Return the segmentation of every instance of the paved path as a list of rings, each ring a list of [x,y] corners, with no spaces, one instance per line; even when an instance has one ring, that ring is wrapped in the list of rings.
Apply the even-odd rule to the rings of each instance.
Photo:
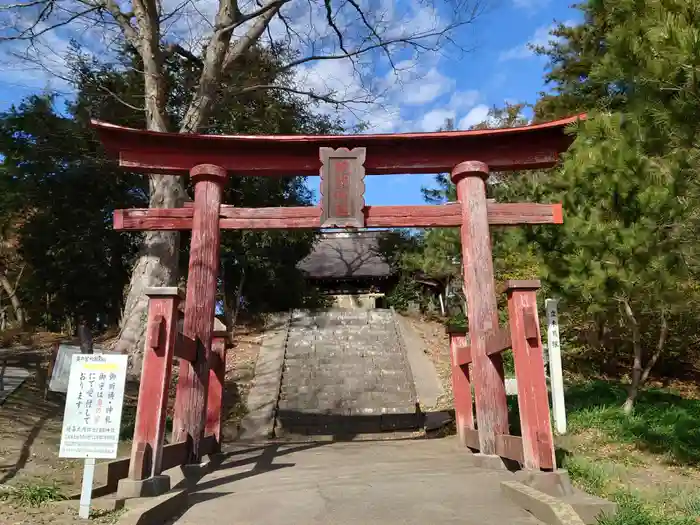
[[[499,482],[513,477],[509,472],[480,469],[472,466],[464,450],[458,450],[456,440],[449,438],[441,440],[418,440],[371,442],[275,444],[239,446],[230,450],[225,461],[218,470],[204,477],[190,495],[191,508],[171,523],[179,525],[372,525],[448,525],[533,525],[541,523],[501,494]]]

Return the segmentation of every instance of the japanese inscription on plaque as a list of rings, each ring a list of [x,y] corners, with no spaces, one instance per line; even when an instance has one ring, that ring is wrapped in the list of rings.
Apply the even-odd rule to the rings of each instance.
[[[321,178],[321,227],[352,227],[357,228],[364,227],[364,193],[365,189],[364,180],[365,173],[364,164],[366,153],[366,148],[355,148],[351,150],[344,148],[320,148],[320,156],[322,163],[320,174]]]
[[[59,455],[64,458],[99,458],[112,459],[117,457],[117,447],[119,438],[128,356],[115,354],[77,354],[72,357],[65,407]]]

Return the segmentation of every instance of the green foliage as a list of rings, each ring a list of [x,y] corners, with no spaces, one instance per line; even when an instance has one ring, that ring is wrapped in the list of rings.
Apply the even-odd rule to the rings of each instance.
[[[4,486],[0,494],[1,499],[7,500],[22,506],[38,507],[47,503],[65,500],[66,498],[55,484],[48,485],[44,484],[35,484],[28,483],[15,486]]]
[[[411,303],[414,303],[419,306],[422,300],[419,286],[416,281],[403,275],[387,296],[388,305],[400,312],[404,312],[408,310]]]
[[[574,433],[595,429],[610,442],[628,443],[643,451],[663,455],[670,464],[700,465],[700,400],[686,399],[671,391],[650,388],[641,393],[634,413],[629,416],[623,414],[620,407],[626,396],[626,391],[619,384],[602,381],[591,382],[571,385],[566,391],[567,419],[570,430]]]
[[[13,284],[19,279],[17,294],[30,324],[51,330],[72,332],[81,317],[100,330],[118,324],[126,286],[142,235],[115,232],[110,221],[113,209],[148,206],[147,177],[125,173],[106,157],[88,125],[90,117],[132,127],[143,128],[143,80],[139,59],[125,49],[118,64],[107,66],[86,57],[73,48],[71,67],[78,96],[60,115],[51,97],[32,97],[0,115],[0,267]],[[283,309],[312,301],[295,264],[309,252],[316,236],[310,232],[226,231],[222,236],[222,275],[220,291],[226,305],[234,304],[241,277],[245,274],[243,293],[249,312]],[[217,94],[221,100],[207,133],[336,133],[342,129],[341,123],[330,117],[313,114],[313,105],[280,90],[239,93],[242,84],[271,84],[285,79],[275,75],[276,66],[287,57],[283,47],[253,48],[224,81]],[[296,206],[310,203],[311,197],[302,177],[232,177],[225,191],[224,202],[238,206]],[[172,130],[178,129],[200,72],[189,62],[174,55],[166,63],[169,120]],[[188,253],[184,248],[181,255],[181,275],[186,275]]]

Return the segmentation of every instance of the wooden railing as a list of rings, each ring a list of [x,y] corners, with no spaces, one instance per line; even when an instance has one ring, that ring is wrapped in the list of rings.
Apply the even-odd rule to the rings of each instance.
[[[555,460],[542,346],[537,309],[536,294],[541,282],[534,280],[522,281],[508,281],[504,287],[508,303],[509,326],[497,328],[486,335],[486,357],[512,349],[514,358],[520,424],[522,436],[503,434],[496,436],[496,453],[500,456],[520,463],[524,468],[549,470],[555,468]],[[450,331],[453,391],[457,430],[461,443],[474,450],[479,450],[479,440],[478,423],[475,419],[472,392],[473,383],[482,379],[471,374],[472,356],[465,332]],[[489,385],[480,384],[481,389],[489,390]]]

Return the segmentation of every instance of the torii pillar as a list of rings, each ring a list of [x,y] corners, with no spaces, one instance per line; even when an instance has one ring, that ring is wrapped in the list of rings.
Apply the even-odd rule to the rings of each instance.
[[[227,180],[227,171],[219,166],[201,163],[190,170],[191,179],[194,183],[194,207],[185,306],[183,334],[197,342],[197,356],[193,363],[181,360],[176,395],[172,442],[188,441],[188,462],[197,462],[201,459],[200,444],[204,436],[207,409],[212,339],[214,325],[220,244],[219,214],[224,186]]]
[[[486,180],[489,175],[489,166],[476,160],[459,163],[452,171],[451,178],[456,187],[458,199],[461,203],[462,221],[460,232],[467,306],[469,335],[473,367],[475,400],[480,450],[482,454],[496,455],[496,435],[509,434],[507,403],[502,358],[500,353],[489,355],[487,351],[487,337],[499,327],[486,193]]]

